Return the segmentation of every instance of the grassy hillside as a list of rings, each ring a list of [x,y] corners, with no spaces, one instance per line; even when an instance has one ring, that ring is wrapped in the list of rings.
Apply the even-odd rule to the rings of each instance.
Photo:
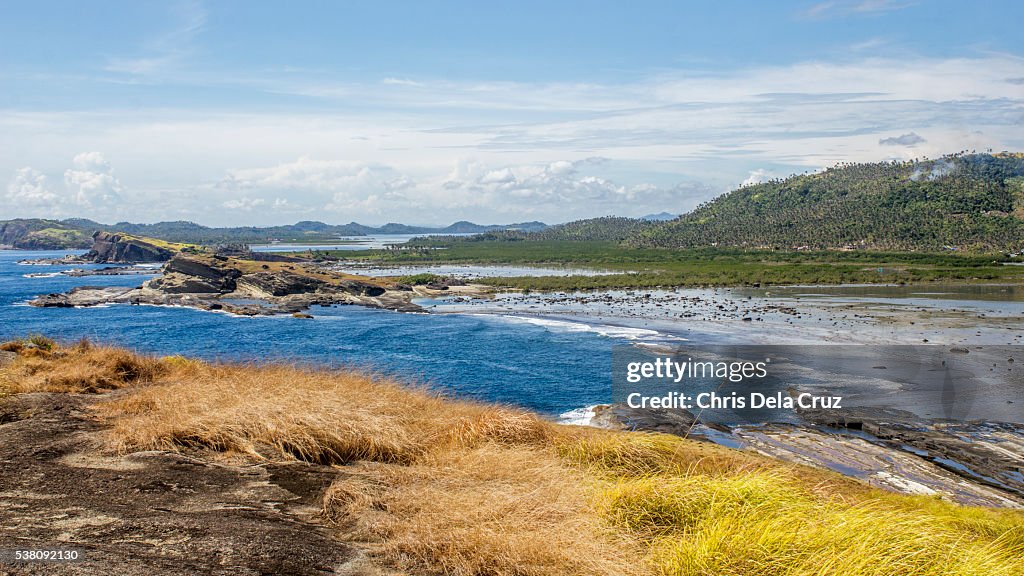
[[[91,247],[92,242],[91,235],[93,230],[88,230],[77,225],[59,221],[40,219],[17,219],[6,221],[0,221],[0,245],[10,246],[21,249],[79,249]]]
[[[259,463],[296,459],[318,465],[335,465],[337,477],[323,495],[322,514],[340,540],[363,548],[377,564],[406,573],[459,575],[770,575],[963,574],[1008,575],[1024,573],[1024,515],[1012,511],[961,507],[934,498],[893,495],[829,472],[782,463],[749,453],[664,435],[605,431],[555,425],[517,409],[449,400],[384,378],[350,371],[328,371],[291,366],[210,364],[180,357],[153,358],[85,343],[61,347],[37,337],[31,347],[19,341],[0,346],[19,355],[0,369],[0,395],[24,393],[99,394],[93,413],[108,428],[106,449],[123,453],[151,450],[179,451],[204,460],[229,459]]]
[[[949,156],[935,161],[840,165],[819,173],[802,175],[740,188],[694,210],[679,219],[644,230],[627,240],[631,245],[664,247],[725,246],[782,248],[855,248],[930,251],[953,249],[973,251],[1018,251],[1024,248],[1024,154],[971,154]]]

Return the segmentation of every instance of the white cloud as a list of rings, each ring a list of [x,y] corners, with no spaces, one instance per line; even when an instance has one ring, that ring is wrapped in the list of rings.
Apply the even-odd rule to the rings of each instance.
[[[912,146],[926,142],[924,138],[914,132],[910,132],[897,136],[883,138],[879,140],[879,145],[898,146]]]
[[[517,220],[539,214],[551,221],[608,213],[633,214],[638,202],[661,204],[704,191],[705,201],[762,168],[773,176],[818,169],[837,163],[934,156],[965,149],[1024,150],[1024,83],[1024,58],[992,53],[966,58],[852,58],[838,62],[815,60],[737,70],[677,70],[616,84],[422,81],[413,90],[406,82],[318,83],[298,72],[261,84],[262,96],[304,94],[318,99],[331,114],[306,110],[294,113],[160,110],[45,113],[6,111],[0,115],[0,150],[18,151],[0,156],[0,174],[10,174],[22,166],[33,166],[59,184],[64,167],[53,160],[96,148],[117,158],[117,178],[102,158],[80,158],[65,179],[72,197],[87,200],[120,195],[131,219],[197,218],[207,224],[232,224],[237,218],[214,209],[241,198],[266,199],[246,214],[247,222],[281,221],[287,217],[275,200],[285,200],[300,210],[325,211],[324,219],[402,220],[436,224],[455,219]],[[890,139],[905,137],[910,128],[928,138],[911,146],[890,145]],[[687,206],[655,205],[646,212],[679,211]],[[704,185],[676,190],[677,183],[697,181]],[[131,183],[131,199],[123,189],[118,178]]]
[[[84,152],[76,155],[73,160],[73,168],[66,170],[64,174],[64,181],[74,203],[82,207],[102,207],[112,205],[120,200],[120,196],[124,189],[119,180],[114,176],[110,165],[101,152]]]
[[[741,184],[741,186],[747,186],[767,182],[776,176],[768,170],[761,168],[749,172],[748,176]]]
[[[250,211],[267,203],[266,200],[259,198],[252,198],[244,197],[242,198],[229,200],[222,203],[222,207],[231,210],[235,210]]]
[[[899,10],[912,6],[917,2],[893,0],[828,0],[814,4],[799,14],[803,17],[810,19],[822,19],[856,15],[866,15],[884,13]]]
[[[7,199],[14,207],[54,207],[60,198],[49,189],[46,176],[31,167],[23,167],[15,171],[7,186]]]

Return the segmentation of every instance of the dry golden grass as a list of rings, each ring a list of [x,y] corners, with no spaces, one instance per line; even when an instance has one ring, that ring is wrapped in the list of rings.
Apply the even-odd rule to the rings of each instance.
[[[323,514],[341,539],[365,546],[382,565],[417,574],[520,576],[573,574],[760,575],[976,574],[981,575],[1024,575],[1024,515],[1018,512],[961,507],[935,499],[888,494],[830,472],[791,465],[752,454],[665,435],[617,432],[558,426],[519,410],[450,400],[368,374],[284,366],[212,365],[179,357],[152,359],[115,348],[80,345],[48,351],[21,347],[18,360],[0,369],[0,390],[84,392],[124,389],[96,404],[96,415],[109,423],[110,444],[119,451],[204,449],[258,460],[290,458],[338,466],[339,478],[324,495]]]
[[[104,346],[95,346],[83,341],[69,347],[48,349],[44,347],[28,347],[22,342],[5,343],[5,349],[19,353],[20,359],[0,373],[0,386],[12,393],[39,392],[94,393],[113,390],[141,383],[152,382],[165,372],[165,368],[158,360],[119,348]]]
[[[623,535],[613,535],[592,510],[590,480],[581,472],[565,466],[548,449],[490,444],[470,449],[431,454],[413,465],[361,464],[343,476],[325,494],[324,507],[329,519],[342,529],[349,540],[371,544],[393,566],[413,574],[436,573],[462,576],[483,575],[585,575],[642,574],[642,548]]]
[[[254,367],[234,365],[183,364],[177,360],[163,363],[168,372],[158,383],[100,405],[99,412],[113,421],[112,439],[119,450],[178,449],[182,447],[201,447],[262,458],[292,457],[321,464],[341,464],[359,460],[409,463],[430,450],[453,446],[470,446],[490,440],[515,442],[544,440],[548,425],[534,416],[518,411],[468,403],[452,403],[426,391],[403,388],[392,382],[357,372],[332,372],[289,366]]]

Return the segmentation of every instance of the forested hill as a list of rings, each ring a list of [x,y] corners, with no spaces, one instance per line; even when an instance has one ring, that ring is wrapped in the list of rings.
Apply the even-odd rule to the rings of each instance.
[[[656,225],[654,222],[634,218],[607,216],[569,222],[548,227],[542,230],[529,232],[520,230],[495,231],[477,235],[467,239],[467,241],[513,241],[517,240],[540,241],[606,241],[621,242],[637,236],[641,232]]]
[[[742,187],[703,205],[676,220],[645,228],[626,240],[630,245],[664,247],[725,246],[791,248],[861,248],[895,250],[941,250],[954,248],[973,251],[1018,250],[1024,247],[1024,154],[955,154],[938,160],[840,165],[819,173],[803,175]]]

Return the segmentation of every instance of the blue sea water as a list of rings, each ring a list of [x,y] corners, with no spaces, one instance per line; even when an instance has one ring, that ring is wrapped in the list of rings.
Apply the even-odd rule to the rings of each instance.
[[[350,306],[312,309],[313,321],[288,316],[247,318],[183,308],[117,305],[86,309],[35,308],[25,303],[33,297],[85,285],[136,286],[151,276],[29,277],[25,274],[51,273],[72,268],[68,266],[30,266],[17,264],[17,260],[62,256],[64,252],[0,251],[0,341],[36,332],[69,342],[83,337],[160,355],[179,354],[217,360],[242,361],[288,360],[330,366],[352,365],[377,370],[434,387],[456,396],[517,405],[551,416],[608,400],[611,396],[611,350],[615,340],[594,332],[558,329],[483,315],[443,314],[407,314]]]

